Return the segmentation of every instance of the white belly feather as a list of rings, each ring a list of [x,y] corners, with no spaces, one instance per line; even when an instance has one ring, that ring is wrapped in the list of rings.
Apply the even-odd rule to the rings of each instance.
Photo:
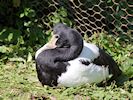
[[[85,65],[80,62],[79,60],[89,60],[90,62],[92,61],[99,56],[99,51],[98,47],[95,46],[95,45],[87,43],[84,42],[84,47],[79,57],[73,60],[69,61],[70,66],[67,66],[67,71],[61,74],[62,75],[58,77],[58,81],[59,85],[67,86],[68,87],[80,85],[87,83],[98,83],[104,80],[108,77],[109,77],[109,71],[108,67],[100,66],[96,65],[92,63],[88,64],[90,65]]]

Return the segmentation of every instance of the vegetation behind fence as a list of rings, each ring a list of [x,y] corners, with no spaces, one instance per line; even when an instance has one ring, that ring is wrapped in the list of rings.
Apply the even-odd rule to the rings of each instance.
[[[7,59],[6,56],[10,57],[11,56],[12,57],[11,53],[13,53],[13,57],[18,55],[26,57],[29,53],[30,52],[34,52],[39,46],[39,44],[44,44],[49,40],[50,34],[50,30],[53,26],[56,23],[61,22],[65,23],[70,26],[75,28],[82,33],[82,35],[86,34],[89,36],[95,32],[97,33],[102,31],[106,31],[110,33],[118,35],[123,34],[133,33],[133,4],[132,0],[27,0],[1,0],[0,3],[0,53],[4,54],[3,59]]]

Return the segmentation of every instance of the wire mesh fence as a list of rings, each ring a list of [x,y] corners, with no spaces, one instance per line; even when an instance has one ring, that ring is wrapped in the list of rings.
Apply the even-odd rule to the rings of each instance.
[[[132,0],[39,0],[37,1],[35,0],[31,2],[32,7],[37,11],[37,15],[39,19],[40,17],[40,23],[44,23],[42,24],[45,25],[47,29],[50,29],[52,26],[47,23],[49,23],[48,19],[47,21],[45,20],[46,16],[52,14],[53,12],[61,7],[64,7],[68,12],[69,18],[74,21],[76,29],[82,33],[91,34],[92,34],[95,32],[107,31],[107,32],[115,34],[119,34],[124,33],[133,32],[133,4]]]

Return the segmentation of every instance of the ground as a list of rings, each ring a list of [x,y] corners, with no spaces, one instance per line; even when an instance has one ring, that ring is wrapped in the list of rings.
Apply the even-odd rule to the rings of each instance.
[[[116,86],[115,84],[109,85],[111,86],[99,87],[94,84],[92,85],[87,84],[82,86],[66,88],[64,87],[50,87],[46,86],[42,87],[37,78],[36,74],[35,65],[35,61],[27,62],[19,61],[21,62],[8,62],[5,64],[1,63],[0,68],[0,100],[39,100],[63,100],[106,100],[131,100],[133,97],[133,81],[127,81],[121,86]]]

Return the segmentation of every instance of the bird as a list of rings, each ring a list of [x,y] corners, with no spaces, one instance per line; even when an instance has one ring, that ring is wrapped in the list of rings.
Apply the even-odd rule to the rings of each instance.
[[[92,83],[100,83],[108,79],[110,81],[114,80],[119,76],[120,76],[122,72],[115,61],[114,61],[112,57],[103,50],[94,44],[92,43],[88,43],[84,40],[83,39],[81,35],[77,30],[73,29],[62,23],[59,23],[54,26],[53,31],[52,37],[50,41],[38,50],[37,51],[35,55],[36,67],[37,74],[38,78],[42,85],[42,86],[46,85],[51,86],[62,86],[69,87],[82,85],[87,83],[91,84]]]
[[[63,24],[59,23],[60,24],[55,25],[53,29],[53,32],[51,40],[46,44],[38,50],[37,51],[35,55],[36,66],[37,74],[39,80],[42,84],[43,85],[47,85],[51,86],[55,85],[56,87],[57,83],[57,80],[59,75],[62,75],[60,74],[66,71],[67,64],[68,65],[69,65],[68,61],[72,60],[78,57],[82,50],[83,46],[83,40],[81,34],[75,30],[70,28]]]

